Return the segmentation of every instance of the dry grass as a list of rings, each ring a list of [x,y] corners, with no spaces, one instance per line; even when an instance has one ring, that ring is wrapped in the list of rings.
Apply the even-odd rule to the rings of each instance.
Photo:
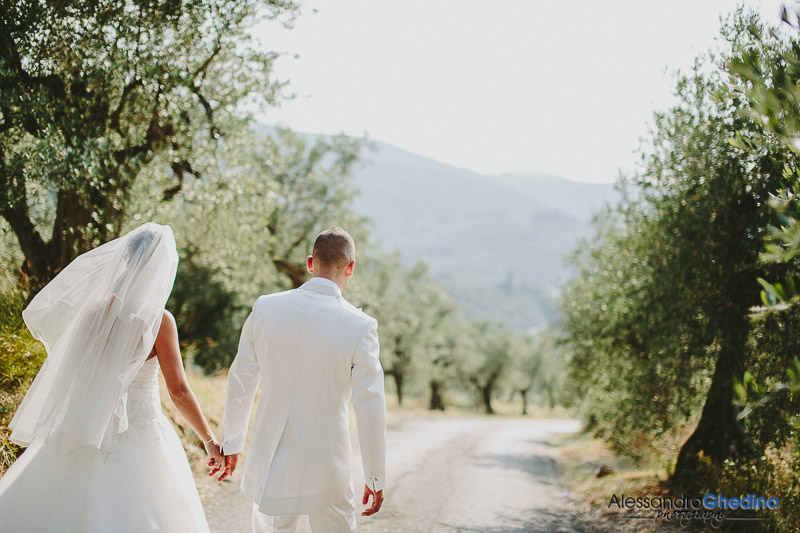
[[[571,501],[579,523],[584,530],[604,533],[617,532],[674,531],[684,530],[673,524],[662,521],[624,519],[631,512],[608,505],[613,495],[661,497],[669,495],[665,486],[667,475],[666,470],[653,464],[637,464],[633,460],[616,455],[608,445],[586,433],[579,433],[556,438],[551,443],[558,448],[564,476],[564,481],[571,493]],[[611,468],[614,472],[601,478],[596,476],[602,466]]]

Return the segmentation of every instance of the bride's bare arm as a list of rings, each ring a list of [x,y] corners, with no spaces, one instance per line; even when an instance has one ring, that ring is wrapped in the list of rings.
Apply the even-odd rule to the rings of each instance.
[[[219,451],[219,447],[213,432],[187,380],[180,352],[177,329],[175,319],[169,311],[165,310],[154,346],[170,397],[176,407],[195,432],[204,442],[206,450],[210,457],[220,464],[224,463],[224,458]]]

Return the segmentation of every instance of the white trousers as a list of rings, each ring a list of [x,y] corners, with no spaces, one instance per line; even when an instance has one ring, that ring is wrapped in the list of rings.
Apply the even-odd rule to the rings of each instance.
[[[339,505],[332,504],[321,510],[308,515],[312,533],[355,533],[357,530],[355,514],[355,508],[352,501]],[[270,516],[260,512],[258,506],[254,503],[252,515],[253,533],[293,533],[297,531],[301,515]]]

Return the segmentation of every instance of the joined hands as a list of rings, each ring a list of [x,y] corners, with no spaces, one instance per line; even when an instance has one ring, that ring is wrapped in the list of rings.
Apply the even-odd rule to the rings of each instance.
[[[210,468],[208,476],[213,477],[218,474],[217,481],[219,482],[232,475],[238,462],[238,458],[239,454],[224,455],[220,453],[219,458],[214,457],[210,457],[207,464]]]
[[[217,476],[217,482],[222,481],[233,474],[237,466],[239,454],[223,455],[220,451],[219,446],[215,444],[218,455],[209,452],[209,456],[207,464],[210,468],[209,475],[211,477]],[[362,504],[367,505],[372,497],[372,505],[361,513],[364,516],[369,516],[378,512],[382,506],[383,500],[383,490],[374,491],[365,484]]]
[[[224,464],[224,455],[222,454],[220,445],[212,438],[211,440],[203,443],[206,452],[208,456],[206,465],[207,464],[210,468],[217,464]]]

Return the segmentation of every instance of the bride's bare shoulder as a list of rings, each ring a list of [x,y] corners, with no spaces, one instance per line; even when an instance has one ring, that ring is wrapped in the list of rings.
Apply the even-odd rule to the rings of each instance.
[[[162,313],[162,317],[161,324],[159,330],[159,337],[163,335],[172,335],[177,333],[177,326],[175,318],[169,310],[164,309]]]
[[[163,311],[162,319],[162,323],[165,321],[169,322],[174,325],[176,323],[175,319],[173,315],[169,310],[165,309]]]

